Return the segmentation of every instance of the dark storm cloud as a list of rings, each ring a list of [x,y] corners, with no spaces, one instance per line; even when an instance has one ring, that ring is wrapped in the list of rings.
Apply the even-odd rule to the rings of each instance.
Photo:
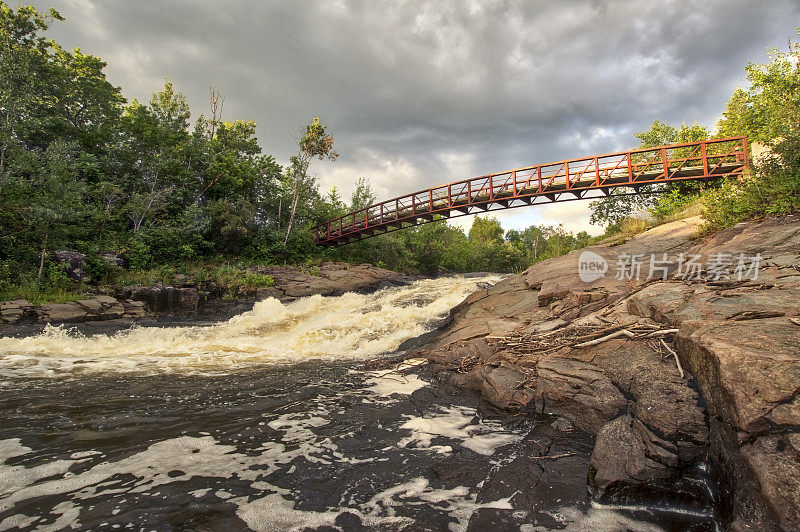
[[[53,33],[66,46],[78,46],[109,61],[109,78],[124,88],[127,96],[146,100],[167,75],[188,96],[196,115],[207,109],[207,86],[214,83],[225,95],[225,118],[251,118],[259,122],[258,135],[264,150],[285,161],[293,150],[292,137],[299,124],[318,114],[334,133],[341,158],[334,164],[317,165],[323,185],[336,184],[346,192],[354,177],[371,176],[381,196],[395,195],[454,178],[634,145],[633,132],[646,128],[655,117],[674,124],[684,121],[713,125],[734,87],[742,82],[744,64],[763,60],[766,46],[784,46],[800,20],[800,1],[707,0],[703,1],[578,1],[524,2],[502,1],[379,2],[373,1],[291,2],[51,0],[69,20],[56,26]]]

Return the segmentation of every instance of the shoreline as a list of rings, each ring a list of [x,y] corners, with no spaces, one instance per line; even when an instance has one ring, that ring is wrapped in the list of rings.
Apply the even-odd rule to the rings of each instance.
[[[240,292],[232,299],[226,287],[210,283],[195,283],[186,281],[148,286],[121,286],[111,287],[72,302],[34,305],[25,300],[0,301],[0,336],[25,336],[39,333],[48,325],[66,325],[90,333],[114,332],[134,325],[147,326],[171,326],[208,324],[226,320],[238,314],[251,310],[256,302],[273,297],[285,304],[311,295],[336,296],[349,292],[369,293],[388,287],[405,285],[426,276],[411,276],[365,264],[356,265],[342,262],[325,262],[312,274],[299,267],[291,266],[276,266],[260,268],[260,273],[274,277],[274,285]]]

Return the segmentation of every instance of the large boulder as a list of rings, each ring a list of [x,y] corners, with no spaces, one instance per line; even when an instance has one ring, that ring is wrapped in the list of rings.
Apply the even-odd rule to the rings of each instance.
[[[66,250],[58,250],[53,252],[52,257],[55,262],[64,267],[68,277],[75,282],[81,282],[89,279],[89,275],[84,271],[84,267],[86,256],[82,253]]]

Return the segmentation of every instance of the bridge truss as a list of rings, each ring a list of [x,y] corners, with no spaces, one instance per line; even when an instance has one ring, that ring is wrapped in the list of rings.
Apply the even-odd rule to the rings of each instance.
[[[634,150],[536,165],[459,181],[423,190],[381,202],[328,221],[314,228],[316,245],[336,246],[421,224],[436,221],[439,217],[452,218],[488,211],[610,195],[613,188],[624,188],[629,193],[639,193],[642,186],[692,180],[705,180],[742,174],[749,164],[747,137],[733,137]]]

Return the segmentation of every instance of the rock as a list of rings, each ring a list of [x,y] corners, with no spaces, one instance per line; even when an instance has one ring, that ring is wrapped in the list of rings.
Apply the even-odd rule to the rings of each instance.
[[[750,469],[754,471],[758,478],[764,499],[777,520],[778,526],[783,530],[797,530],[797,525],[800,521],[800,434],[796,433],[786,434],[773,434],[758,438],[754,442],[746,444],[741,448],[741,453]]]
[[[87,315],[87,311],[82,306],[77,303],[65,303],[61,304],[49,304],[40,306],[40,311],[39,321],[43,323],[75,323],[85,321]]]
[[[590,465],[594,472],[592,481],[598,498],[603,499],[627,488],[641,486],[653,480],[665,481],[675,476],[675,468],[678,460],[672,445],[657,437],[640,422],[628,415],[623,415],[604,425],[598,434],[591,458]]]
[[[0,302],[0,323],[17,324],[36,321],[37,316],[34,307],[27,300],[21,299],[3,302]]]
[[[575,430],[574,426],[567,418],[560,417],[550,425],[557,430],[564,432],[570,432]]]
[[[81,282],[88,279],[89,276],[83,269],[86,257],[84,254],[72,251],[64,250],[58,250],[53,252],[53,260],[57,263],[65,266],[67,275],[73,282]]]
[[[123,256],[119,254],[111,252],[105,252],[100,255],[100,257],[111,265],[121,269],[127,269],[129,265],[129,261]]]
[[[468,381],[488,402],[500,408],[511,410],[516,410],[527,405],[533,397],[533,391],[529,389],[519,389],[526,379],[525,373],[516,368],[505,364],[499,367],[481,366],[475,371],[469,374]]]
[[[193,315],[197,313],[198,305],[200,297],[197,288],[178,288],[168,286],[164,287],[154,287],[140,288],[132,293],[130,299],[144,302],[152,312],[168,314]]]
[[[95,299],[90,299],[86,300],[80,300],[76,302],[79,305],[89,314],[99,315],[103,309],[103,305],[99,300]]]
[[[590,363],[553,356],[549,356],[538,363],[537,370],[537,380],[535,386],[535,410],[565,416],[585,431],[596,434],[605,423],[618,416],[627,403],[625,397],[600,368]]]
[[[126,300],[122,302],[124,310],[124,317],[135,319],[140,319],[149,317],[149,313],[147,310],[145,303],[141,301]]]

